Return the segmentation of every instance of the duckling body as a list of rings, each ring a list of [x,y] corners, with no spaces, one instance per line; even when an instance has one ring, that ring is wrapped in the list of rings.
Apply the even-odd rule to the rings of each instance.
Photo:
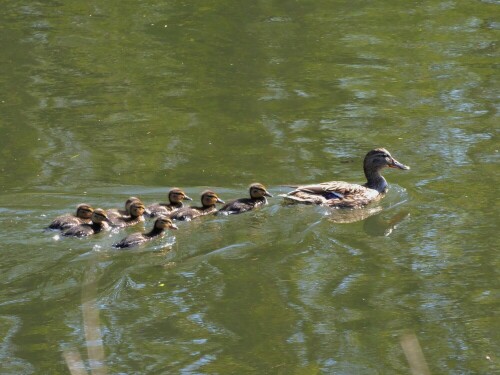
[[[185,221],[189,221],[201,216],[208,215],[213,213],[217,211],[216,207],[216,203],[220,203],[224,204],[225,202],[220,199],[214,191],[207,190],[202,193],[201,197],[202,207],[184,207],[170,214],[169,217],[174,220]]]
[[[267,200],[266,197],[272,197],[272,196],[261,183],[255,183],[250,186],[249,190],[250,198],[243,198],[231,201],[224,205],[217,213],[226,214],[237,214],[245,212],[252,210],[257,207],[267,204]]]
[[[134,201],[130,204],[129,209],[130,214],[127,216],[122,216],[111,219],[111,222],[114,227],[123,227],[135,225],[141,222],[144,222],[144,216],[145,208],[143,202],[139,201]]]
[[[150,217],[156,217],[162,215],[167,215],[179,209],[184,207],[183,200],[193,200],[182,191],[183,190],[176,188],[170,190],[168,195],[169,203],[159,203],[153,204],[147,207],[148,212]]]
[[[91,223],[91,217],[93,212],[93,208],[87,204],[81,204],[77,206],[76,215],[68,214],[62,215],[55,218],[48,227],[48,229],[57,229],[64,230],[78,225],[87,223]]]
[[[111,209],[107,210],[107,214],[109,219],[112,220],[121,217],[126,216],[130,216],[130,206],[133,202],[137,201],[141,202],[140,198],[134,197],[132,196],[127,199],[125,203],[125,207],[124,210],[116,209]]]
[[[127,248],[139,245],[146,242],[151,241],[152,239],[161,237],[165,234],[165,229],[169,229],[178,230],[177,226],[176,226],[169,217],[160,216],[155,222],[153,228],[150,232],[144,233],[135,233],[128,236],[123,239],[117,243],[112,246],[119,248]]]
[[[338,181],[333,181],[296,187],[294,191],[282,195],[287,203],[315,204],[338,208],[350,208],[355,209],[360,208],[383,197],[387,191],[388,186],[386,181],[381,174],[381,170],[387,167],[405,170],[411,169],[407,166],[402,164],[392,157],[388,151],[383,148],[378,148],[368,152],[364,160],[364,172],[367,179],[366,183],[362,185]]]
[[[63,236],[84,237],[89,236],[100,232],[109,229],[109,219],[107,216],[105,211],[101,209],[96,209],[93,213],[91,219],[91,223],[89,224],[86,223],[71,227],[63,232]]]

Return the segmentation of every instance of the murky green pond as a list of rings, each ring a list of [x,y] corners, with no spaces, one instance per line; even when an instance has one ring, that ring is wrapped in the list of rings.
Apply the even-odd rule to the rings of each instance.
[[[500,5],[499,1],[254,1],[28,2],[5,0],[0,15],[0,242],[0,374],[491,374],[500,372],[499,189],[498,101]],[[125,235],[149,228],[152,224],[103,233],[89,239],[64,238],[42,229],[56,216],[71,211],[82,201],[103,208],[122,207],[126,198],[134,194],[148,203],[164,201],[169,188],[178,185],[197,200],[202,189],[212,188],[225,200],[246,196],[249,183],[260,181],[275,195],[263,209],[237,216],[212,216],[179,225],[179,230],[135,250],[119,251],[110,246]],[[411,166],[411,171],[386,170],[390,190],[384,200],[356,213],[309,206],[287,206],[276,196],[290,190],[286,185],[336,180],[363,182],[362,158],[373,147],[386,147],[398,160]]]

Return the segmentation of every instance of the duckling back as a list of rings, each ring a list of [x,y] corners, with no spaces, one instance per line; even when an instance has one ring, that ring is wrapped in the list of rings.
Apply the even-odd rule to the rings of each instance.
[[[218,213],[227,214],[237,214],[245,212],[252,210],[257,207],[267,204],[267,200],[266,197],[272,197],[272,196],[261,183],[254,183],[250,185],[249,190],[250,198],[242,198],[235,200],[229,202],[219,209]]]

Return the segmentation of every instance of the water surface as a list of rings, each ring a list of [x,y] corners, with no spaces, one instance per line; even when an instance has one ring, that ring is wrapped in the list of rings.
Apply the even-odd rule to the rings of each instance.
[[[410,374],[405,337],[416,338],[430,374],[483,374],[499,372],[498,197],[498,1],[359,2],[331,1],[209,1],[202,4],[182,2],[30,2],[7,0],[0,18],[1,71],[0,124],[0,238],[2,245],[0,267],[0,373],[5,374],[67,373],[79,363],[95,373],[250,374]],[[102,208],[121,207],[128,196],[138,195],[147,203],[164,201],[169,187],[180,186],[196,200],[202,190],[212,188],[225,200],[246,196],[249,183],[263,182],[275,196],[290,190],[284,185],[335,180],[363,183],[362,158],[369,149],[384,146],[400,161],[411,166],[411,171],[386,171],[391,190],[384,200],[356,214],[310,206],[285,206],[277,196],[259,211],[237,216],[210,217],[179,225],[180,229],[161,240],[132,251],[116,251],[110,246],[123,236],[152,225],[101,234],[87,240],[67,239],[43,230],[53,217],[72,210],[83,201]]]

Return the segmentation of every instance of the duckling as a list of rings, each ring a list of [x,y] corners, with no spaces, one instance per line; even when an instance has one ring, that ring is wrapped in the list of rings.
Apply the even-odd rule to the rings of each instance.
[[[109,224],[110,222],[105,211],[99,208],[93,211],[90,224],[86,223],[71,227],[63,232],[63,236],[85,237],[101,232],[101,231],[109,229]]]
[[[202,207],[184,207],[170,214],[169,217],[174,220],[189,221],[198,217],[210,214],[216,212],[216,203],[220,203],[224,204],[225,202],[219,198],[215,192],[207,190],[202,193],[201,198]]]
[[[165,216],[161,216],[157,218],[151,231],[146,233],[135,233],[128,236],[112,246],[118,248],[124,248],[136,246],[143,243],[151,240],[158,237],[162,237],[165,233],[165,229],[170,229],[177,230],[178,228],[172,221],[171,219]]]
[[[142,201],[138,198],[132,196],[127,199],[125,203],[125,208],[124,210],[116,209],[108,209],[107,212],[108,218],[111,220],[124,216],[129,216],[130,214],[130,205],[135,201]]]
[[[78,204],[75,215],[69,214],[62,215],[55,218],[47,228],[50,229],[57,229],[64,230],[77,225],[91,222],[91,217],[94,210],[89,204]]]
[[[147,207],[150,217],[156,217],[162,215],[166,215],[179,209],[183,207],[183,200],[187,200],[192,201],[192,198],[186,195],[185,192],[178,188],[174,188],[169,191],[168,196],[169,203],[159,203],[153,204]]]
[[[372,150],[367,153],[364,159],[364,171],[367,181],[364,185],[353,184],[341,181],[334,181],[302,186],[296,186],[294,191],[279,196],[284,197],[287,203],[294,203],[315,204],[338,208],[360,208],[372,202],[380,199],[384,196],[388,189],[387,182],[381,174],[381,170],[387,167],[404,170],[408,170],[411,168],[395,160],[385,148],[378,148]]]
[[[124,216],[116,217],[111,220],[113,227],[124,227],[134,225],[140,222],[144,222],[144,217],[143,215],[145,211],[145,206],[141,201],[137,200],[132,202],[129,207],[130,216]]]
[[[272,197],[272,196],[261,183],[254,183],[250,185],[249,190],[250,198],[243,198],[231,201],[224,205],[217,213],[228,214],[237,214],[252,210],[257,207],[267,204],[267,200],[266,197]]]

